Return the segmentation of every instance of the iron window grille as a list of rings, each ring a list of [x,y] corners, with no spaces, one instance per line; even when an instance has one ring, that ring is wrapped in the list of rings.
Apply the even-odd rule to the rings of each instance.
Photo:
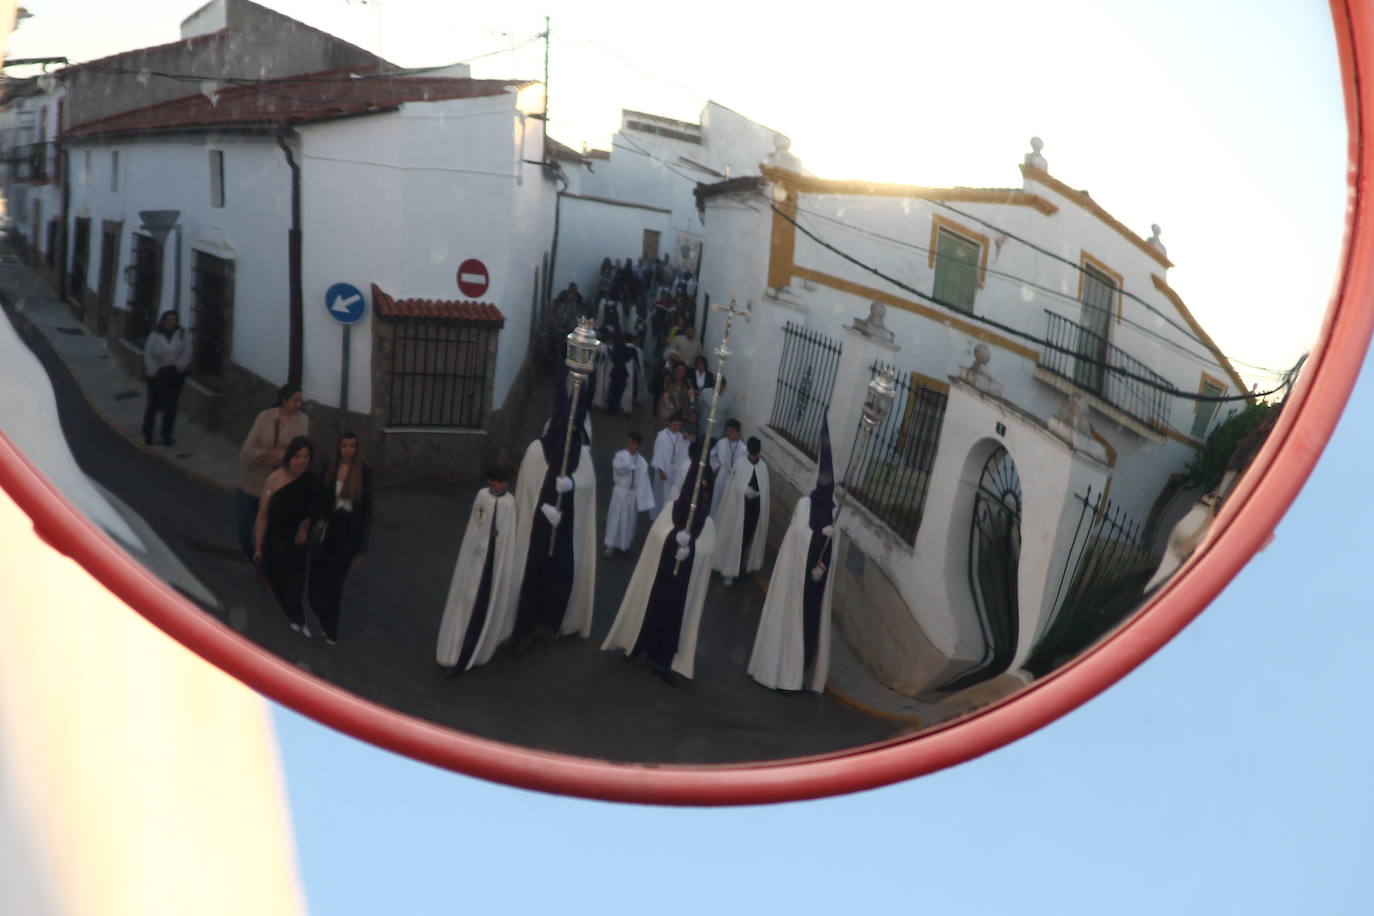
[[[482,428],[490,395],[490,369],[494,364],[499,329],[487,325],[448,320],[441,321],[396,319],[389,385],[388,424],[392,426],[446,428]]]
[[[192,280],[194,333],[192,363],[197,380],[214,390],[220,390],[230,351],[234,296],[234,261],[195,251]]]
[[[914,544],[920,524],[948,401],[947,391],[931,386],[914,375],[908,378],[897,376],[894,408],[870,436],[864,454],[857,456],[850,493],[908,544]],[[875,377],[887,366],[875,362],[871,369]]]
[[[153,326],[159,295],[160,259],[157,243],[148,236],[134,234],[131,260],[130,260],[127,304],[129,311],[125,321],[124,332],[125,339],[141,348]]]
[[[817,459],[821,424],[829,408],[842,350],[840,342],[789,321],[783,328],[783,348],[778,370],[772,413],[768,425],[781,436],[813,460]]]

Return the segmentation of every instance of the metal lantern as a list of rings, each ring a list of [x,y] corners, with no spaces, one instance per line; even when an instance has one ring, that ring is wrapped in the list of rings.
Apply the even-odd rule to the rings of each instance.
[[[880,374],[870,381],[866,399],[862,409],[864,427],[871,433],[890,413],[892,403],[895,397],[895,370],[889,367],[882,370]]]
[[[582,318],[576,328],[566,336],[566,349],[565,364],[574,375],[584,378],[591,373],[595,366],[600,343],[595,333],[593,318]]]

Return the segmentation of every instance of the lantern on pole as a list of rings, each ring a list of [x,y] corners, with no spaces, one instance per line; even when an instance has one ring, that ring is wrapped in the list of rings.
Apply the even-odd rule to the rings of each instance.
[[[566,425],[564,446],[559,478],[566,477],[571,452],[573,432],[576,421],[578,404],[583,387],[595,365],[600,343],[595,333],[593,319],[583,317],[576,328],[566,336],[565,358],[564,362],[573,379],[573,389],[570,400],[569,414]],[[561,511],[562,491],[556,494],[554,509]],[[549,556],[554,552],[554,539],[550,537]]]

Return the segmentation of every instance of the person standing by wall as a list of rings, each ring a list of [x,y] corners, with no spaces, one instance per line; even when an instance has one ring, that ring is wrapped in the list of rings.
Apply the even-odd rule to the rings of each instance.
[[[373,503],[373,470],[361,459],[357,435],[347,430],[339,437],[335,452],[324,475],[319,516],[324,519],[324,528],[310,564],[308,591],[310,605],[321,624],[327,645],[337,644],[343,584],[350,570],[362,564],[368,545]]]
[[[300,411],[303,401],[300,386],[289,383],[279,388],[274,406],[259,413],[245,439],[240,452],[240,462],[246,467],[235,495],[235,519],[239,543],[246,557],[252,558],[254,551],[254,526],[265,481],[275,468],[280,466],[285,456],[285,445],[298,437],[306,437],[309,431],[309,418]]]
[[[142,426],[143,439],[147,445],[152,445],[156,413],[162,412],[161,439],[163,446],[171,446],[173,442],[172,434],[179,395],[189,368],[192,353],[190,337],[180,325],[176,311],[168,310],[162,314],[155,329],[148,336],[143,355],[147,390],[147,401]]]

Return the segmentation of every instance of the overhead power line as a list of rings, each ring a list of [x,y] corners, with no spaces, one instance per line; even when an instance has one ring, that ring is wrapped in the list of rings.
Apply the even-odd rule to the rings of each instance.
[[[1151,378],[1081,353],[1076,349],[1057,344],[992,319],[969,313],[962,317],[998,330],[1004,333],[1051,350],[1073,356],[1083,362],[1114,373],[1170,395],[1192,401],[1218,403],[1253,400],[1279,393],[1291,386],[1291,381],[1267,391],[1231,396],[1212,396],[1180,390],[1171,385],[1164,385]],[[902,290],[932,304],[943,305],[929,294],[915,288],[827,242],[770,201],[771,210],[813,241],[849,262]]]

